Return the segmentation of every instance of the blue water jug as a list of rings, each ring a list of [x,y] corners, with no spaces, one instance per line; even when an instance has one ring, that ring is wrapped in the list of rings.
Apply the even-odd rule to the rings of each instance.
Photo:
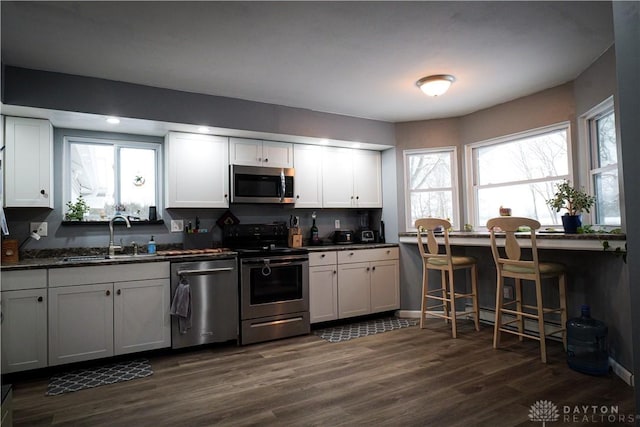
[[[606,375],[609,371],[609,367],[607,347],[607,339],[608,329],[605,323],[590,317],[590,307],[587,305],[581,305],[581,317],[571,319],[567,321],[567,360],[569,367],[579,372],[592,375]]]

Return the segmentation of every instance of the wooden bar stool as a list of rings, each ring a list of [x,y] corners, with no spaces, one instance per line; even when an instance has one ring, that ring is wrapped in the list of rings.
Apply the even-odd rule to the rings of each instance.
[[[521,342],[524,337],[540,341],[541,361],[546,364],[546,337],[555,334],[562,334],[563,343],[566,351],[566,324],[567,320],[566,297],[566,279],[565,268],[562,264],[546,262],[539,262],[537,249],[535,232],[541,225],[537,220],[519,217],[497,217],[489,220],[486,225],[491,234],[491,247],[497,270],[496,304],[493,347],[498,348],[502,332],[518,335]],[[559,308],[544,308],[542,297],[541,279],[558,278],[559,294]],[[536,305],[523,305],[522,284],[523,279],[535,285],[536,299]],[[507,302],[504,301],[503,287],[505,278],[512,278],[515,282],[515,300]],[[544,316],[549,313],[560,313],[561,323],[561,328],[545,328]],[[526,242],[531,244],[532,260],[521,260],[521,246],[519,242]],[[526,330],[524,323],[525,318],[537,321],[538,334]],[[522,233],[526,238],[516,238],[515,234],[522,227],[528,227],[530,232]],[[504,321],[503,315],[508,315],[516,319]],[[501,236],[495,235],[499,232],[504,232],[504,241]],[[516,324],[517,329],[507,326]]]
[[[422,298],[420,327],[424,329],[424,322],[427,309],[443,307],[443,314],[432,311],[431,315],[444,318],[446,322],[451,321],[453,339],[457,337],[457,326],[456,322],[458,317],[473,315],[476,331],[479,331],[479,313],[477,291],[477,262],[475,258],[464,256],[452,256],[450,250],[448,229],[452,226],[448,220],[433,218],[416,219],[415,226],[418,230],[418,245],[423,264]],[[471,293],[459,293],[455,291],[454,282],[454,271],[460,269],[470,269],[471,275]],[[428,290],[428,270],[436,270],[441,272],[441,289]],[[472,311],[465,310],[458,312],[455,305],[456,299],[467,299],[472,301]],[[441,230],[444,238],[444,253],[440,254],[440,248],[434,232]],[[437,300],[439,304],[427,307],[428,299]],[[425,248],[422,235],[425,231],[428,236]]]

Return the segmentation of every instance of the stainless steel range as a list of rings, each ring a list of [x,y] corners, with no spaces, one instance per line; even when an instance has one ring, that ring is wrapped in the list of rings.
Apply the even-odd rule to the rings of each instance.
[[[288,230],[285,223],[272,224],[244,224],[225,226],[223,233],[223,243],[238,252],[239,267],[240,315],[240,344],[243,345],[310,333],[309,308],[309,292],[308,251],[300,248],[286,248]]]

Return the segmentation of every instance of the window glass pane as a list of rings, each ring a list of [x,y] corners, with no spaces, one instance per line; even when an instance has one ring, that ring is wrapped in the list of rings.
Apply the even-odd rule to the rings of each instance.
[[[453,210],[452,191],[424,191],[420,192],[411,192],[411,215],[409,227],[413,227],[415,223],[416,219],[428,217],[449,218],[451,223],[456,223],[453,214]]]
[[[478,201],[478,217],[480,226],[485,226],[488,219],[498,216],[500,206],[511,208],[513,216],[536,218],[542,224],[548,225],[555,224],[561,224],[560,216],[564,212],[556,213],[555,210],[547,205],[546,201],[553,197],[557,183],[563,182],[560,180],[541,182],[517,185],[511,185],[487,188],[480,188],[477,193]]]
[[[69,143],[71,176],[70,189],[71,201],[75,202],[81,194],[90,208],[89,216],[98,219],[104,212],[107,206],[113,206],[115,198],[114,193],[115,174],[114,169],[114,149],[113,145],[95,144]]]
[[[612,112],[596,120],[597,134],[598,163],[598,167],[603,167],[609,165],[616,164],[617,162],[616,140],[615,127],[615,117],[613,112]]]
[[[120,202],[125,208],[121,210],[128,215],[137,216],[147,220],[148,216],[148,207],[156,205],[156,166],[155,150],[134,148],[122,148],[119,150],[120,158]]]
[[[433,153],[414,155],[409,156],[409,186],[411,190],[418,189],[443,188],[451,188],[451,153],[447,152],[441,152],[439,153]]]
[[[597,196],[596,201],[596,223],[604,225],[621,225],[621,218],[619,198],[618,175],[617,168],[609,171],[600,173],[594,175],[594,182]]]
[[[568,166],[567,133],[565,129],[557,131],[504,143],[476,148],[478,185],[484,185],[562,176],[568,174]]]

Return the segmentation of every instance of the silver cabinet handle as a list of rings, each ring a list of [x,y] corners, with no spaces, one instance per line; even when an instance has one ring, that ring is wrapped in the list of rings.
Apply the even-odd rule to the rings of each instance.
[[[177,273],[178,276],[191,275],[199,275],[215,273],[220,272],[231,271],[235,269],[232,267],[226,267],[224,268],[205,269],[197,270],[178,270]]]

